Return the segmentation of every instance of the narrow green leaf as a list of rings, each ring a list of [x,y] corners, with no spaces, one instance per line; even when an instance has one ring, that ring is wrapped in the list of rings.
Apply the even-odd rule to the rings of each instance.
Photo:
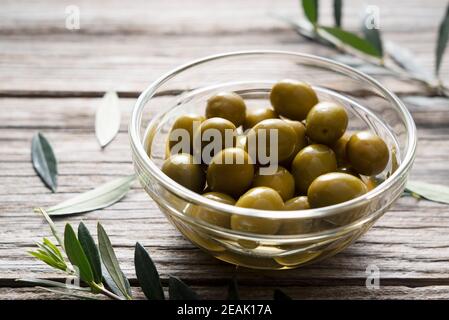
[[[109,274],[119,289],[125,297],[130,297],[128,281],[124,275],[120,267],[111,243],[109,238],[107,234],[102,225],[98,222],[97,228],[99,247],[101,258]]]
[[[368,55],[380,58],[382,57],[381,54],[376,47],[374,47],[371,43],[355,34],[341,29],[337,27],[325,27],[321,26],[319,30],[323,30],[330,35],[342,43]]]
[[[234,275],[228,286],[228,291],[227,300],[240,300],[240,296],[238,290],[238,286],[236,276]]]
[[[100,300],[93,295],[90,295],[78,293],[76,291],[72,290],[56,289],[45,287],[36,287],[43,290],[53,293],[77,298],[91,300]]]
[[[52,216],[60,216],[92,211],[108,207],[122,199],[128,192],[135,179],[135,175],[131,175],[125,177],[113,180],[94,189],[76,196],[57,205],[47,209],[48,214]]]
[[[416,194],[421,197],[428,200],[445,204],[449,204],[449,187],[447,186],[417,181],[408,181],[406,185],[406,190],[412,194]]]
[[[110,143],[115,137],[120,129],[121,115],[119,104],[119,98],[116,92],[110,91],[105,94],[100,102],[96,111],[95,124],[95,128],[96,136],[101,146],[104,147]]]
[[[333,3],[333,9],[335,26],[340,27],[341,27],[342,8],[342,4],[343,0],[334,0]]]
[[[39,260],[54,268],[61,270],[65,270],[63,265],[59,264],[59,262],[54,260],[45,253],[44,253],[41,251],[28,251],[29,254]]]
[[[35,285],[42,286],[54,287],[63,288],[67,289],[80,291],[89,292],[91,291],[91,289],[87,287],[80,287],[60,282],[50,280],[34,278],[23,278],[21,279],[17,279],[16,281],[20,282],[24,282]]]
[[[43,239],[43,243],[50,249],[63,261],[64,259],[62,254],[60,250],[56,246],[52,241],[47,238],[44,237]]]
[[[78,230],[78,238],[81,245],[87,257],[92,268],[95,283],[102,283],[102,277],[101,262],[99,252],[94,240],[89,231],[82,221],[79,223]]]
[[[387,41],[385,45],[385,50],[388,55],[399,67],[411,74],[415,77],[423,80],[429,82],[430,82],[434,79],[430,71],[422,67],[416,60],[415,57],[411,51],[392,42]]]
[[[197,294],[189,287],[186,284],[176,277],[170,277],[169,280],[169,294],[170,300],[199,300],[199,298]]]
[[[317,0],[302,0],[302,6],[305,14],[307,18],[312,24],[316,24],[318,21],[319,7],[319,1]]]
[[[107,288],[115,294],[123,298],[127,298],[125,296],[115,283],[108,271],[103,262],[102,263],[102,270],[103,282],[106,284]]]
[[[368,19],[372,18],[371,14],[369,14],[363,19],[362,24],[362,28],[361,28],[365,38],[378,52],[381,57],[383,56],[383,45],[380,31],[376,25],[368,20]]]
[[[40,208],[35,208],[34,210],[42,214],[50,228],[53,235],[56,239],[59,245],[60,245],[63,250],[65,250],[65,246],[61,236],[57,230],[52,220],[48,214],[44,209]]]
[[[274,291],[273,298],[275,300],[292,300],[292,298],[279,289],[275,289]]]
[[[134,260],[135,266],[136,275],[140,285],[146,297],[150,300],[165,300],[163,289],[160,280],[159,274],[149,254],[141,244],[137,242],[135,246]]]
[[[39,132],[34,136],[32,140],[31,153],[33,166],[36,172],[40,177],[46,186],[52,190],[52,192],[56,192],[57,184],[57,161],[52,148],[50,144],[43,134]]]
[[[66,253],[70,261],[73,265],[78,267],[79,271],[80,278],[88,284],[93,282],[94,278],[92,269],[87,257],[73,229],[70,224],[66,224],[65,229],[64,236],[64,240]]]
[[[437,45],[436,50],[435,74],[438,76],[441,65],[446,47],[448,42],[449,36],[449,3],[448,5],[445,14],[439,28],[438,35]]]

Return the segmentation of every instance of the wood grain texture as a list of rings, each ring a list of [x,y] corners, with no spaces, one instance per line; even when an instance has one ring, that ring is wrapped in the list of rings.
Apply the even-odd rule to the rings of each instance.
[[[70,32],[64,28],[64,11],[67,1],[4,1],[0,15],[0,150],[0,299],[54,299],[60,297],[40,292],[14,280],[21,277],[38,277],[62,280],[61,275],[25,254],[49,231],[43,220],[31,211],[34,206],[49,206],[115,178],[132,172],[127,131],[131,109],[139,92],[160,75],[179,64],[209,54],[234,50],[263,48],[298,51],[333,56],[334,52],[303,40],[282,23],[269,17],[268,13],[300,14],[295,1],[230,1],[211,4],[207,0],[187,1],[137,1],[126,7],[119,1],[77,1],[81,8],[82,30]],[[156,206],[137,184],[122,201],[104,210],[55,221],[61,231],[66,221],[76,224],[82,219],[93,232],[97,221],[101,220],[110,236],[124,270],[133,285],[137,285],[132,261],[134,244],[138,240],[148,249],[160,272],[165,286],[169,275],[177,276],[194,286],[203,298],[223,298],[227,281],[237,272],[243,298],[270,298],[274,287],[280,287],[294,298],[418,299],[449,298],[449,211],[448,206],[402,197],[387,214],[364,236],[347,250],[328,260],[295,270],[277,272],[257,271],[232,266],[211,258],[184,239],[168,222]],[[383,76],[381,81],[400,95],[412,113],[418,127],[419,140],[418,153],[412,173],[413,178],[446,185],[449,177],[447,161],[449,153],[449,101],[441,98],[416,98],[423,92],[421,87]],[[432,67],[435,33],[446,1],[414,1],[372,1],[380,6],[385,36],[413,50],[419,62],[428,68]],[[52,195],[34,173],[30,160],[31,137],[39,129],[51,142],[59,162],[60,171],[58,193]],[[117,137],[106,149],[101,150],[94,134],[94,113],[101,96],[107,90],[119,90],[122,124]],[[365,286],[367,265],[377,265],[381,272],[381,290],[368,290]],[[362,4],[349,5],[345,2],[345,27],[356,28]],[[330,1],[323,1],[321,16],[326,21],[331,21]],[[449,59],[445,59],[442,71],[443,79],[449,80]]]

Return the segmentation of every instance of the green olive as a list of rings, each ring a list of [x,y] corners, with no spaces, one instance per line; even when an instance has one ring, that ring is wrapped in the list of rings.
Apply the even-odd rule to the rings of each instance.
[[[278,192],[284,201],[293,197],[295,189],[294,181],[293,177],[290,172],[283,167],[279,166],[274,174],[263,174],[263,170],[261,173],[261,168],[258,169],[255,174],[252,186],[255,187],[268,187],[273,189]]]
[[[278,118],[278,116],[276,112],[271,108],[260,108],[256,109],[248,109],[246,112],[246,117],[243,126],[244,129],[249,129],[253,127],[258,123],[264,120],[269,119],[273,119]]]
[[[303,123],[299,121],[287,120],[285,120],[294,130],[296,134],[297,138],[297,144],[295,145],[295,149],[291,156],[282,163],[289,167],[290,167],[291,163],[298,152],[308,145],[308,140],[306,134],[306,129]]]
[[[389,150],[385,142],[378,136],[368,131],[362,131],[352,135],[347,145],[346,150],[348,159],[351,165],[358,173],[369,176],[378,174],[386,168],[389,160]]]
[[[338,140],[344,133],[348,124],[348,116],[344,107],[338,104],[331,102],[320,102],[313,107],[307,115],[306,126],[306,134],[315,142],[329,145]]]
[[[210,224],[225,228],[230,228],[230,215],[224,212],[218,212],[211,209],[207,209],[203,207],[195,206],[195,208],[190,211],[190,215],[197,218],[202,220]],[[236,201],[233,198],[226,194],[217,192],[209,192],[202,195],[209,199],[225,204],[234,205]]]
[[[207,164],[210,162],[210,158],[220,151],[226,148],[234,147],[236,139],[235,133],[236,127],[232,122],[223,118],[214,117],[216,118],[209,118],[202,123],[194,135],[195,142],[200,141],[201,142],[202,158],[203,162]]]
[[[193,134],[195,129],[200,126],[201,123],[206,119],[202,116],[192,114],[188,114],[179,117],[175,120],[169,134],[168,145],[170,150],[178,143],[183,141],[185,133],[187,134],[188,141],[186,142],[186,146],[189,146],[189,150],[181,150],[185,153],[189,153],[193,154],[192,148],[193,142]],[[180,154],[181,149],[180,152],[175,152]]]
[[[295,150],[297,143],[297,136],[294,129],[286,121],[279,119],[268,119],[260,122],[248,132],[247,137],[248,150],[251,155],[256,158],[258,163],[263,164],[267,164],[267,160],[263,157],[267,157],[274,162],[278,163],[287,159],[292,155]],[[277,143],[272,145],[271,135],[277,135]],[[278,152],[272,156],[271,152],[272,148]]]
[[[254,166],[246,151],[239,148],[228,148],[221,151],[211,159],[207,172],[207,183],[209,188],[213,191],[226,193],[234,197],[238,197],[246,191],[251,185],[254,174]]]
[[[351,135],[347,133],[346,133],[336,141],[331,147],[334,152],[336,156],[338,166],[344,166],[348,164],[348,161],[346,151],[346,147],[348,142],[351,137]]]
[[[201,193],[204,188],[205,182],[205,174],[200,164],[194,164],[194,158],[189,154],[182,153],[172,155],[167,159],[163,162],[162,170],[166,175],[181,185],[189,189],[198,193]]]
[[[313,219],[301,218],[296,219],[288,219],[283,221],[281,226],[278,232],[278,234],[288,235],[301,234],[311,231],[313,226]],[[284,204],[284,210],[291,211],[301,210],[305,210],[310,209],[310,207],[307,196],[298,196],[288,200]]]
[[[318,98],[315,92],[309,84],[299,81],[286,79],[275,84],[271,90],[270,99],[272,105],[277,113],[292,120],[296,120],[300,121],[304,120],[312,107],[318,103]]]
[[[295,182],[296,190],[301,194],[306,194],[309,187],[313,180],[319,176],[326,173],[335,171],[337,168],[336,158],[334,152],[327,146],[318,144],[314,144],[306,147],[299,152],[294,159],[292,165],[292,172]]]
[[[235,205],[238,207],[250,208],[264,210],[283,210],[284,204],[280,195],[273,189],[265,187],[257,187],[249,190],[239,198]],[[280,226],[280,222],[276,220],[259,217],[236,215],[231,216],[231,228],[235,230],[259,234],[275,234],[278,230]]]
[[[344,173],[332,172],[320,176],[313,181],[308,190],[308,199],[312,208],[317,208],[334,205],[340,203],[353,199],[366,193],[368,190],[367,186],[359,179],[349,174]]]
[[[230,121],[237,127],[238,127],[244,123],[246,115],[246,106],[244,101],[241,96],[233,92],[220,92],[209,98],[207,102],[206,113],[206,117],[209,118],[218,117],[226,119]]]
[[[286,201],[284,205],[284,209],[289,211],[300,210],[305,210],[310,208],[310,207],[307,196],[297,196]]]

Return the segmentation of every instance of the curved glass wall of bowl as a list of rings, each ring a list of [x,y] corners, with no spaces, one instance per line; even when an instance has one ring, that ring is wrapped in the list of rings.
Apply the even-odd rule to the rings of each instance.
[[[182,233],[195,244],[222,260],[251,267],[275,269],[292,268],[337,253],[363,234],[388,208],[402,192],[408,172],[413,161],[416,145],[416,134],[413,120],[403,104],[393,95],[374,80],[348,67],[321,58],[293,53],[265,51],[238,53],[209,58],[178,69],[161,78],[144,92],[137,103],[130,126],[131,141],[136,171],[145,189]],[[165,157],[167,136],[174,121],[179,115],[189,113],[204,114],[207,98],[220,91],[234,91],[243,97],[249,108],[269,106],[269,91],[274,83],[287,78],[308,82],[313,86],[321,100],[329,100],[338,102],[345,106],[350,118],[348,131],[370,130],[382,137],[391,150],[390,162],[385,170],[376,177],[386,181],[364,196],[339,205],[313,210],[276,212],[246,209],[214,203],[176,184],[163,175],[159,169]],[[204,208],[231,215],[236,214],[261,219],[267,223],[274,219],[293,228],[280,228],[284,234],[251,234],[214,226],[189,216],[188,212],[192,207]]]

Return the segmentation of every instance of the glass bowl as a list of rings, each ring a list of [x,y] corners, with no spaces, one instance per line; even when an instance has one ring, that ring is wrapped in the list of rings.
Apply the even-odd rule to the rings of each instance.
[[[367,231],[386,211],[402,193],[414,158],[416,146],[416,130],[412,117],[398,97],[369,76],[340,63],[320,57],[290,52],[272,51],[247,51],[229,53],[206,57],[175,69],[151,84],[139,97],[133,110],[129,128],[130,139],[135,170],[142,186],[176,228],[188,239],[202,249],[219,259],[234,264],[253,268],[272,269],[288,269],[317,261],[340,252]],[[215,202],[185,188],[167,177],[160,169],[166,155],[166,142],[171,125],[178,116],[188,113],[204,114],[207,97],[220,91],[234,91],[242,96],[249,107],[270,105],[268,97],[270,89],[275,82],[286,78],[309,82],[316,91],[320,99],[337,101],[345,106],[350,117],[348,131],[370,129],[383,138],[390,150],[390,161],[385,171],[375,177],[365,177],[366,182],[373,187],[367,194],[347,202],[323,208],[298,211],[271,211],[242,208]],[[208,223],[191,214],[197,210],[204,210],[228,219],[233,215],[237,215],[253,224],[270,225],[256,233],[238,231]]]

